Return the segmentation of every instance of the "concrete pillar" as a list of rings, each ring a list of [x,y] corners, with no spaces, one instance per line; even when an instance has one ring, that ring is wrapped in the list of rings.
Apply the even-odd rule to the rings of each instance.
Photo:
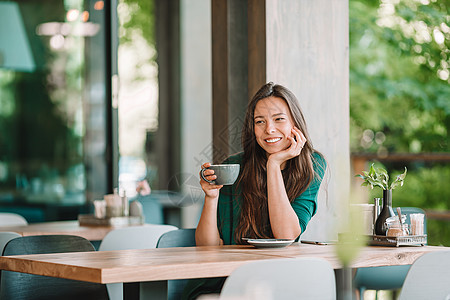
[[[324,154],[328,162],[329,176],[322,186],[319,196],[319,210],[309,225],[303,238],[325,239],[332,235],[337,216],[342,217],[346,211],[345,207],[349,196],[350,176],[349,151],[349,76],[348,25],[348,0],[283,1],[266,0],[266,71],[267,81],[271,81],[287,86],[297,97],[303,110],[314,147]]]

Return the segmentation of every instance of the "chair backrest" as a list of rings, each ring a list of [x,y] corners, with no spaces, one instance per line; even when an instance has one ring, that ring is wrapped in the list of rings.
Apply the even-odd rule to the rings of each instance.
[[[156,247],[159,248],[182,247],[192,247],[196,246],[195,238],[195,234],[196,228],[190,228],[188,229],[180,229],[167,232],[162,235],[159,239]]]
[[[6,271],[2,271],[1,282],[0,299],[79,299],[108,299],[106,285],[50,277]],[[18,237],[9,241],[4,248],[3,255],[7,256],[12,255],[41,254],[52,253],[77,252],[95,251],[93,245],[87,240],[81,237],[68,235],[43,235],[39,236],[34,236]]]
[[[156,247],[159,248],[184,247],[192,247],[196,246],[195,237],[196,228],[192,228],[188,229],[181,229],[170,231],[165,233],[160,237]],[[167,287],[167,300],[174,300],[181,299],[183,291],[188,281],[189,280],[183,279],[178,280],[169,280]]]
[[[161,235],[167,232],[177,230],[177,227],[170,225],[154,225],[146,224],[142,226],[137,226],[114,229],[107,234],[101,242],[99,247],[99,251],[119,250],[136,249],[147,249],[156,248],[157,243]],[[108,293],[111,300],[123,300],[123,283],[114,283],[112,284],[107,284]]]
[[[450,299],[450,251],[438,251],[427,253],[418,258],[411,266],[405,279],[399,298],[399,300],[412,299]]]
[[[163,207],[158,198],[153,195],[153,193],[151,194],[147,196],[140,196],[138,199],[142,206],[142,211],[145,218],[145,222],[151,224],[164,224]]]
[[[171,225],[153,225],[147,224],[143,226],[135,226],[115,229],[109,232],[100,243],[99,251],[117,250],[138,249],[147,249],[156,248],[157,243],[161,235],[169,231],[176,230],[179,228]]]
[[[232,272],[225,282],[220,295],[220,299],[232,299],[239,297],[253,299],[336,299],[336,294],[335,273],[329,262],[325,260],[316,258],[289,258],[287,259],[278,259],[252,262],[241,266]]]
[[[28,225],[28,223],[26,219],[20,215],[19,214],[11,213],[0,212],[0,226],[13,226]]]
[[[6,244],[11,240],[17,237],[21,237],[21,235],[15,232],[0,232],[0,255],[3,255],[3,250]]]

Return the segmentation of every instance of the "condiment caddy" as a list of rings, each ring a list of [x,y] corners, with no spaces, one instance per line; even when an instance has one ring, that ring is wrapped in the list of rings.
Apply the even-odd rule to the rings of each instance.
[[[376,209],[374,212],[374,218],[376,221],[374,224],[374,234],[368,236],[368,245],[393,246],[397,247],[402,246],[423,246],[427,244],[427,236],[424,232],[424,214],[410,214],[411,228],[406,222],[407,216],[401,213],[401,209],[397,206],[397,215],[394,214],[391,204],[392,203],[390,197],[385,192],[384,196],[387,201],[383,201],[383,204],[385,212],[390,212],[383,216],[377,215]],[[383,226],[380,226],[380,220],[383,219]],[[381,232],[383,234],[376,234],[383,228]],[[378,199],[375,199],[375,207],[377,203]]]
[[[141,216],[126,216],[112,217],[98,218],[91,214],[79,214],[78,217],[79,224],[82,226],[112,226],[135,225],[140,225],[144,224],[144,218]]]
[[[418,235],[396,236],[390,236],[374,235],[370,235],[368,243],[369,245],[388,246],[393,246],[397,247],[402,246],[423,246],[427,244],[427,235]]]
[[[130,204],[124,190],[121,196],[117,188],[115,188],[113,194],[104,195],[104,200],[94,200],[94,214],[82,214],[78,216],[78,220],[81,225],[116,226],[127,225],[137,225],[144,224],[144,218],[142,206],[137,200],[131,202]]]

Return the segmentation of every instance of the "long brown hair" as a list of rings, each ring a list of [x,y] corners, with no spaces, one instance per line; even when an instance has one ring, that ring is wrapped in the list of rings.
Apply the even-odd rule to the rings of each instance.
[[[241,213],[235,233],[235,239],[238,244],[242,242],[241,237],[260,238],[273,238],[273,234],[271,229],[268,211],[267,188],[267,176],[266,170],[267,156],[265,150],[260,147],[256,140],[254,126],[254,113],[256,105],[259,101],[271,96],[283,99],[288,105],[295,126],[300,129],[306,138],[306,142],[299,156],[293,158],[287,161],[285,168],[282,172],[288,198],[290,203],[303,192],[304,192],[314,178],[314,172],[312,160],[312,154],[314,151],[307,129],[305,120],[297,99],[293,93],[285,87],[269,82],[260,88],[251,100],[248,105],[242,131],[242,145],[244,150],[242,172],[238,184],[241,188],[242,194]]]

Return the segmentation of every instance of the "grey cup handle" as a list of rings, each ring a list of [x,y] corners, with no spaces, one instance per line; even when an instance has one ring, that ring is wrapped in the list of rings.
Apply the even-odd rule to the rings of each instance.
[[[204,169],[202,169],[200,174],[202,179],[210,183],[214,183],[214,181],[211,181],[205,178],[204,173],[205,170],[209,169],[210,168],[206,168]]]

